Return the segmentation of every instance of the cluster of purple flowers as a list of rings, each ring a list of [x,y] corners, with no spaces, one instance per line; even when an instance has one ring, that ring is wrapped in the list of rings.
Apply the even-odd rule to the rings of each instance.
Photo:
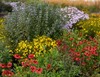
[[[82,20],[89,19],[89,18],[88,14],[86,14],[82,11],[79,10],[75,7],[70,7],[72,6],[69,7],[61,8],[61,12],[65,15],[63,15],[63,19],[66,19],[67,15],[69,19],[69,22],[68,20],[64,26],[64,28],[69,29],[71,29],[73,25],[74,24],[78,22],[80,20]]]

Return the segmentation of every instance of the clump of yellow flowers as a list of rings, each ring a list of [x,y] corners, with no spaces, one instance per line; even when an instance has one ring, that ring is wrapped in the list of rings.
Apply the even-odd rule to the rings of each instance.
[[[81,28],[81,31],[85,33],[86,35],[90,35],[95,36],[96,35],[100,35],[100,18],[94,17],[92,17],[88,20],[86,20],[78,22],[75,26]]]
[[[37,38],[33,40],[34,47],[33,47],[35,55],[41,55],[46,53],[47,52],[51,52],[52,48],[56,47],[56,41],[51,39],[52,38],[50,38],[46,36],[40,36],[42,37],[37,37]]]
[[[4,42],[5,37],[4,34],[4,24],[3,26],[4,19],[2,18],[0,18],[0,41]]]
[[[28,56],[28,54],[32,54],[31,53],[35,54],[36,57],[40,56],[44,56],[42,55],[45,54],[47,52],[51,52],[52,48],[56,47],[56,41],[48,37],[43,35],[44,36],[39,36],[35,38],[34,38],[32,42],[28,42],[27,40],[23,41],[20,41],[18,44],[17,49],[16,47],[15,51],[10,50],[11,53],[15,54],[19,54],[23,57],[21,58],[24,58]]]
[[[33,52],[32,47],[33,47],[31,42],[26,41],[28,40],[23,41],[23,40],[19,42],[17,47],[16,47],[15,51],[10,50],[10,52],[12,52],[14,54],[20,54],[22,58],[28,57],[27,56],[27,55]]]

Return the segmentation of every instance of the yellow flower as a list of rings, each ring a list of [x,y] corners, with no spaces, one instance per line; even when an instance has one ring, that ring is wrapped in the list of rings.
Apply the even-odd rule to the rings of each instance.
[[[39,36],[36,38],[32,40],[34,41],[30,42],[26,41],[28,40],[23,41],[23,40],[19,42],[17,47],[14,52],[13,50],[12,52],[19,54],[24,58],[24,57],[28,56],[29,53],[32,53],[36,55],[37,58],[40,54],[41,55],[45,54],[45,53],[50,51],[51,52],[50,50],[55,47],[56,47],[56,43],[55,40],[52,39],[46,36],[40,36],[39,38]]]

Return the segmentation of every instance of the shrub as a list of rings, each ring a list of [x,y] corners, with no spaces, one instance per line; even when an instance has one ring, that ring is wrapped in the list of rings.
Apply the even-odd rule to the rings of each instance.
[[[3,21],[4,23],[4,18],[0,18],[0,48],[1,50],[4,49],[4,45],[6,44],[6,37],[5,39],[6,30],[5,32]]]
[[[0,40],[3,40],[5,38],[4,33],[4,24],[3,26],[4,19],[2,18],[0,18]]]
[[[26,40],[31,41],[35,36],[40,35],[44,35],[48,36],[52,38],[58,38],[61,34],[62,36],[62,31],[61,29],[64,24],[67,21],[65,20],[63,21],[61,16],[62,16],[61,12],[58,11],[60,11],[60,7],[51,5],[44,3],[35,3],[35,2],[32,4],[26,5],[25,8],[21,9],[23,8],[20,8],[16,11],[8,15],[6,20],[5,25],[6,25],[5,28],[7,32],[8,33],[6,37],[7,37],[8,40],[7,40],[10,45],[12,45],[12,48],[15,48],[16,47],[18,42],[21,40]]]
[[[95,37],[95,35],[100,35],[100,25],[99,21],[100,23],[100,18],[94,17],[96,18],[91,18],[88,20],[81,21],[75,24],[75,26],[73,28],[75,27],[76,28],[83,32],[85,34],[87,35],[85,36],[90,36]]]
[[[0,3],[0,13],[3,12],[11,12],[12,10],[12,6],[5,4],[1,2]]]

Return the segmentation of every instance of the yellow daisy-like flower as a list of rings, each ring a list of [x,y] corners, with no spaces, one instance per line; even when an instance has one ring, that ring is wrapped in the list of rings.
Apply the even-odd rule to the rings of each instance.
[[[13,52],[17,54],[20,54],[23,58],[28,56],[28,54],[32,53],[36,55],[36,57],[40,56],[40,55],[44,56],[42,55],[45,54],[47,52],[51,52],[51,49],[55,47],[56,47],[56,41],[46,36],[40,36],[39,38],[39,36],[36,38],[32,40],[34,41],[30,42],[26,41],[28,40],[23,41],[23,40],[19,42],[17,48],[16,47],[15,51],[10,51],[8,52]]]

